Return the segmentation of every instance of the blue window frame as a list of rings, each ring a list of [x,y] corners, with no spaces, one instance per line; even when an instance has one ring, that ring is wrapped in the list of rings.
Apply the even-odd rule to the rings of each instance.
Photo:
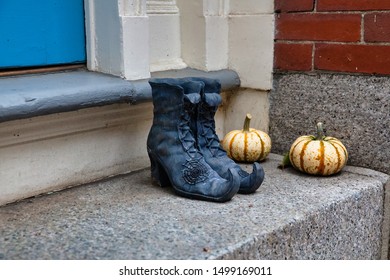
[[[43,66],[65,64],[82,63],[86,61],[85,45],[84,0],[0,0],[0,68],[10,68]]]

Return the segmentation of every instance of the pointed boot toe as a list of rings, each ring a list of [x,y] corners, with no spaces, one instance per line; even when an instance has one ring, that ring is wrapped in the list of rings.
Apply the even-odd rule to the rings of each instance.
[[[264,170],[260,164],[256,162],[251,166],[253,166],[252,171],[251,173],[247,173],[247,172],[243,170],[239,173],[241,178],[240,183],[240,187],[238,193],[243,194],[249,194],[253,193],[260,187],[264,180],[264,176],[265,176]]]
[[[231,200],[233,197],[238,191],[240,187],[240,179],[238,173],[235,169],[229,169],[227,179],[223,181],[225,182],[217,181],[211,182],[210,192],[215,201],[220,202],[225,202]]]

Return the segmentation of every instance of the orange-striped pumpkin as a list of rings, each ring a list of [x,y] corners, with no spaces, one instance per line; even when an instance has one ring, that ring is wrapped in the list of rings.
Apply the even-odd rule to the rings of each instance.
[[[233,130],[226,134],[222,142],[222,148],[226,151],[228,156],[234,160],[238,162],[252,162],[264,160],[270,152],[271,148],[271,140],[268,134],[260,130],[257,130],[253,128],[250,128],[250,121],[252,117],[250,114],[247,114],[245,119],[244,126],[242,130]]]
[[[332,137],[328,137],[324,135],[322,123],[317,123],[317,136],[309,135],[298,137],[290,148],[289,155],[290,162],[293,167],[305,173],[316,175],[331,175],[340,172],[342,168],[346,165],[348,158],[348,151],[339,139]]]

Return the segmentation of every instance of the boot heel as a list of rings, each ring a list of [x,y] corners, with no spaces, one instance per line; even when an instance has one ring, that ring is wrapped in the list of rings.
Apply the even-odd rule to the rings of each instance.
[[[151,152],[148,152],[149,157],[151,164],[151,174],[153,179],[162,187],[166,187],[171,185],[170,180],[166,172],[163,167],[158,161],[154,155],[153,156]]]

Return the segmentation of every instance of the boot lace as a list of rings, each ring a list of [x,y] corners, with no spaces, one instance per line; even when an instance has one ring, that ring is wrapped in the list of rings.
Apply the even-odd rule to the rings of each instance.
[[[204,137],[204,138],[206,142],[206,146],[212,154],[214,156],[221,156],[226,154],[226,153],[222,148],[220,144],[220,141],[216,133],[215,126],[215,122],[214,118],[217,108],[218,107],[210,107],[203,104],[202,104],[200,108],[200,112],[203,117],[202,116],[200,124],[201,122],[202,131],[201,136]]]
[[[210,170],[201,160],[203,156],[197,147],[196,141],[190,127],[191,121],[191,116],[194,116],[196,107],[191,104],[184,104],[184,111],[180,118],[179,127],[179,138],[185,151],[190,157],[183,165],[182,175],[184,180],[189,184],[192,185],[206,181],[210,175]]]
[[[191,104],[184,103],[184,111],[181,115],[178,127],[179,133],[179,138],[185,151],[190,157],[194,159],[198,159],[202,157],[202,155],[197,147],[196,142],[194,135],[191,130],[190,126],[191,122],[191,118],[195,113],[196,106],[194,106]]]

